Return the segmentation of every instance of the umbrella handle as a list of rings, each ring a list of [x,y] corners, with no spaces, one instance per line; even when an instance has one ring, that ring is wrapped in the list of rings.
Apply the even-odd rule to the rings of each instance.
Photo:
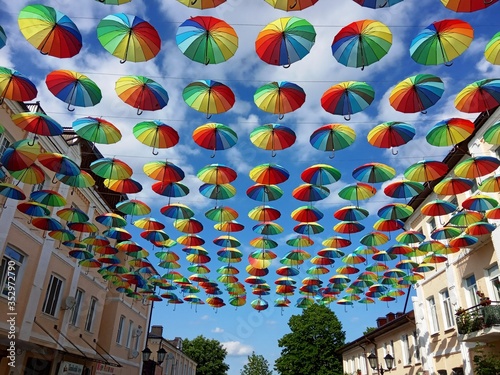
[[[71,112],[75,111],[75,108],[73,107],[71,107],[71,103],[69,103],[67,107],[67,110]]]
[[[3,95],[1,98],[0,96],[0,105],[3,104],[4,100],[4,99]]]
[[[451,61],[449,61],[444,64],[446,67],[451,67],[453,64],[453,62]]]
[[[154,155],[158,155],[159,153],[159,151],[155,151],[155,148],[153,148],[152,154]]]
[[[398,154],[398,150],[395,150],[395,149],[391,147],[391,151],[392,155],[397,155]]]
[[[346,116],[344,116],[344,118],[346,121],[350,121],[351,119],[351,114],[350,113]]]
[[[289,63],[285,65],[283,65],[284,68],[287,69],[292,65]]]
[[[297,4],[297,0],[296,0],[292,6],[291,4],[289,8],[291,9],[295,8],[295,7]]]
[[[424,111],[420,111],[421,114],[427,114],[427,110],[422,110]]]
[[[271,156],[274,157],[278,154],[274,151],[276,150],[272,150]]]
[[[55,175],[54,176],[51,181],[52,184],[56,184],[58,180],[57,179]]]
[[[332,152],[330,156],[328,157],[331,159],[333,159],[335,156],[335,150],[332,150]]]
[[[212,114],[208,114],[207,112],[206,117],[206,119],[210,119],[212,116]]]
[[[197,1],[198,0],[192,0],[191,3],[191,5],[195,5]]]
[[[495,0],[483,0],[483,3],[486,4],[490,4]]]
[[[137,113],[137,115],[141,115],[143,112],[138,106]]]
[[[278,119],[281,120],[284,118],[284,114],[279,114]]]
[[[120,64],[124,64],[126,61],[127,60],[120,60]]]
[[[32,144],[31,142],[29,142],[26,144],[31,147],[32,146],[34,146],[36,140],[36,136],[35,138],[34,136]]]
[[[214,158],[215,156],[216,150],[214,147],[212,155],[211,154],[210,158]]]

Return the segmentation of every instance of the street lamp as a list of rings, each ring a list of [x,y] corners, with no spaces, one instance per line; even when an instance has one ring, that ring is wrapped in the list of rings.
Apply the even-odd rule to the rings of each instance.
[[[394,357],[392,355],[388,354],[384,357],[385,362],[387,369],[388,370],[384,370],[384,368],[383,367],[378,365],[378,359],[376,355],[372,352],[368,357],[369,362],[371,367],[373,370],[377,369],[377,372],[381,375],[383,375],[385,371],[387,371],[391,370],[393,366],[394,361]]]
[[[164,348],[160,348],[157,352],[157,361],[150,360],[150,359],[152,352],[147,346],[142,352],[142,357],[143,361],[148,368],[150,373],[154,374],[156,366],[162,364],[165,359],[165,357],[167,353],[165,349]]]

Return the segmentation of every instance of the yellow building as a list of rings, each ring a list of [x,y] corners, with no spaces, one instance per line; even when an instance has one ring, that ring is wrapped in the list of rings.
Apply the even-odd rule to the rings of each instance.
[[[140,352],[145,347],[146,333],[152,304],[124,297],[93,268],[80,265],[78,260],[69,255],[72,248],[48,235],[48,230],[37,229],[33,224],[35,219],[21,212],[17,207],[19,201],[0,196],[0,280],[1,284],[0,301],[0,315],[9,318],[0,320],[0,374],[77,375],[136,375],[140,373],[142,364]],[[89,217],[88,223],[95,225],[101,233],[105,228],[93,220],[96,216],[110,211],[121,198],[125,197],[104,188],[101,181],[93,188],[75,189],[59,181],[49,169],[42,168],[46,180],[39,184],[33,185],[16,181],[7,173],[2,182],[16,182],[28,197],[31,192],[42,188],[57,191],[67,202],[64,207],[77,207]],[[90,143],[75,136],[69,128],[66,135],[53,137],[40,137],[36,141],[44,152],[55,152],[69,156],[81,166],[82,170],[87,169],[91,162],[103,156]],[[0,122],[6,130],[0,137],[0,157],[11,144],[30,136],[12,123],[11,114],[30,111],[42,111],[38,104],[30,105],[5,100],[0,109]],[[49,207],[50,216],[65,225],[67,223],[55,214],[61,207]],[[79,239],[95,235],[89,232],[75,231],[74,235]]]

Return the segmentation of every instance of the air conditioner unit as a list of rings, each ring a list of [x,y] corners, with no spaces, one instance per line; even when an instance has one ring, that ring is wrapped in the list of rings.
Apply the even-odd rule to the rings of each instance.
[[[68,296],[63,300],[62,305],[61,309],[66,310],[72,309],[75,306],[76,302],[76,298],[72,296]]]
[[[140,353],[139,352],[138,350],[130,350],[129,353],[129,359],[134,359],[138,357]]]
[[[136,328],[133,332],[133,337],[137,337],[141,335],[142,335],[143,331],[142,328]]]

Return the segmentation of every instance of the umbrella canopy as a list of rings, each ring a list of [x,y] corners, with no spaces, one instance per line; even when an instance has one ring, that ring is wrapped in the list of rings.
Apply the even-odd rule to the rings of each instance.
[[[19,101],[28,101],[34,99],[37,95],[37,91],[36,87],[30,79],[16,70],[4,67],[0,67],[0,105],[5,98],[10,100]]]
[[[496,3],[498,0],[485,1],[463,0],[441,0],[442,4],[447,8],[456,12],[463,12],[468,13],[473,12],[484,9]]]
[[[448,167],[446,163],[440,161],[426,160],[421,160],[411,165],[405,170],[404,175],[408,180],[416,182],[426,182],[434,180],[439,178],[445,175],[448,171]]]
[[[415,211],[412,207],[406,204],[398,203],[391,203],[381,207],[378,211],[378,216],[384,219],[404,219],[410,216]]]
[[[338,124],[327,124],[316,129],[310,136],[310,142],[313,147],[321,151],[332,151],[330,158],[334,158],[334,152],[348,147],[353,143],[356,138],[356,133],[352,128],[346,125]]]
[[[377,190],[372,186],[363,182],[359,182],[354,184],[348,185],[342,188],[338,193],[339,197],[343,199],[359,202],[357,201],[361,200],[365,200],[370,198],[375,195]]]
[[[301,107],[305,103],[306,94],[300,86],[288,81],[275,81],[262,86],[257,89],[254,95],[254,103],[262,110],[269,113],[278,114],[280,119],[282,119],[286,113],[292,112]]]
[[[322,200],[328,197],[330,193],[329,189],[323,186],[314,185],[310,184],[302,184],[295,188],[292,192],[292,196],[296,199],[301,201],[305,201],[309,202]]]
[[[3,28],[3,27],[0,26],[0,49],[4,47],[5,47],[7,40],[7,36]]]
[[[160,181],[152,184],[152,190],[156,193],[163,196],[172,197],[181,197],[186,196],[189,192],[189,188],[185,185],[181,183],[177,182],[166,182]],[[170,200],[169,203],[170,205]]]
[[[411,125],[407,123],[394,121],[390,121],[378,125],[371,129],[368,134],[367,137],[368,142],[372,145],[379,148],[390,148],[393,154],[397,154],[398,152],[393,150],[394,147],[397,147],[405,144],[412,140],[415,135],[415,128]]]
[[[79,174],[75,176],[69,176],[61,174],[56,173],[55,177],[64,184],[74,187],[83,188],[87,188],[95,185],[95,180],[88,172],[81,170]]]
[[[405,180],[400,181],[396,181],[389,184],[384,188],[384,194],[390,197],[395,198],[402,198],[406,199],[417,195],[424,191],[424,187],[422,183],[415,181]]]
[[[141,115],[143,110],[152,111],[160,110],[166,106],[169,99],[168,94],[162,86],[150,78],[142,76],[125,76],[117,79],[115,86],[115,90],[119,98],[124,102],[134,108],[137,108],[137,114]]]
[[[235,100],[235,96],[232,90],[226,85],[216,81],[210,80],[198,80],[187,85],[182,92],[183,99],[190,107],[198,111],[206,114],[207,118],[210,118],[212,114],[218,114],[226,112],[233,107]]]
[[[51,72],[47,75],[45,80],[47,87],[52,94],[62,101],[68,104],[67,109],[74,112],[74,106],[83,107],[88,107],[96,105],[101,101],[102,97],[101,91],[97,84],[85,75],[71,70],[56,70]]]
[[[78,54],[82,46],[82,37],[77,27],[71,19],[54,8],[39,4],[26,6],[19,12],[18,19],[19,29],[28,42],[36,48],[43,54],[61,58],[69,58]]]
[[[362,208],[354,206],[345,206],[335,211],[333,215],[336,219],[344,221],[357,221],[362,220],[368,217],[370,213],[366,210]]]
[[[500,122],[498,122],[493,125],[487,129],[483,136],[484,141],[488,143],[489,144],[496,145],[500,145]]]
[[[80,167],[69,157],[63,154],[46,152],[39,155],[38,160],[43,166],[56,173],[65,175],[66,176],[76,176],[80,174]]]
[[[430,201],[421,207],[421,213],[428,216],[440,216],[449,214],[457,210],[457,206],[451,202],[446,201],[438,199]]]
[[[487,44],[485,48],[484,55],[486,59],[486,60],[495,65],[500,65],[500,32],[497,32]],[[493,1],[490,3],[492,3],[497,1]]]
[[[17,186],[7,183],[0,183],[0,195],[4,196],[8,198],[18,200],[22,200],[26,199],[26,196],[22,190]]]
[[[264,0],[269,4],[275,8],[286,11],[297,11],[305,9],[315,4],[319,0]]]
[[[256,38],[255,45],[256,52],[260,59],[269,64],[287,67],[303,58],[309,53],[315,42],[316,34],[313,25],[303,18],[295,17],[282,17],[270,23],[261,30]]]
[[[306,168],[301,174],[301,178],[304,182],[322,186],[322,185],[326,185],[331,184],[338,181],[341,177],[341,172],[334,167],[327,164],[316,164]]]
[[[161,48],[161,39],[158,33],[154,27],[146,21],[136,16],[130,15],[123,13],[109,14],[101,20],[97,26],[97,36],[100,43],[106,51],[119,58],[121,64],[127,61],[138,62],[142,62],[147,61],[155,57],[159,52]]]
[[[114,144],[121,140],[122,134],[118,128],[110,122],[102,118],[90,117],[82,117],[84,118],[79,118],[72,122],[72,126],[76,133],[82,138],[94,143],[103,144]]]
[[[120,202],[116,205],[116,209],[119,211],[132,216],[140,216],[149,214],[151,212],[151,208],[145,203],[139,200],[131,199],[132,200],[127,200]]]
[[[237,177],[237,173],[231,168],[225,165],[221,164],[210,164],[203,167],[197,172],[197,177],[202,181],[209,184],[228,184],[234,181]]]
[[[276,155],[275,150],[282,150],[291,147],[295,143],[296,135],[293,130],[283,125],[271,123],[256,127],[250,134],[250,139],[253,144],[261,149],[272,150],[272,157]]]
[[[364,82],[350,81],[342,82],[331,87],[324,92],[321,98],[321,105],[325,111],[330,113],[344,116],[344,120],[350,120],[352,114],[362,111],[370,105],[374,99],[375,93],[373,87]]]
[[[474,123],[472,121],[460,118],[451,118],[449,119],[443,120],[434,125],[426,134],[426,139],[428,143],[434,146],[443,147],[455,145],[465,140],[472,134],[475,129]]]
[[[61,125],[49,116],[42,113],[36,112],[23,112],[12,115],[11,118],[15,125],[24,130],[38,135],[49,136],[57,136],[63,134],[63,129]]]
[[[268,185],[275,184],[279,184],[287,181],[290,175],[288,171],[283,167],[277,164],[271,163],[265,163],[257,166],[250,170],[249,175],[250,178],[257,183]]]
[[[266,205],[262,205],[254,208],[248,212],[248,217],[253,220],[258,221],[269,221],[276,220],[281,217],[281,215],[280,211],[270,206]]]
[[[62,207],[66,205],[66,199],[62,195],[55,191],[51,190],[39,190],[33,191],[30,195],[30,200],[42,204],[46,206],[57,207]]]
[[[455,107],[462,112],[471,113],[488,111],[493,109],[500,105],[500,79],[483,79],[467,85],[462,91],[460,91],[457,95],[454,102]]]
[[[417,74],[417,75],[409,77],[397,84],[393,89],[389,97],[390,105],[397,111],[405,113],[414,113],[419,112],[426,113],[426,110],[435,104],[442,97],[444,90],[444,82],[438,77],[431,74]]]
[[[247,189],[246,193],[248,197],[254,200],[265,202],[276,200],[282,197],[284,191],[276,185],[258,184],[254,184]]]
[[[217,150],[223,150],[231,148],[237,143],[238,137],[236,132],[228,126],[218,123],[207,123],[196,128],[192,133],[192,137],[196,144],[206,149],[213,151],[212,158],[214,157]]]
[[[42,168],[41,168],[36,164],[32,164],[32,165],[24,169],[17,171],[9,171],[10,175],[15,179],[24,183],[29,184],[35,185],[36,184],[40,184],[44,182],[46,177],[45,173]]]
[[[183,204],[179,203],[171,203],[171,204],[164,206],[160,209],[160,211],[164,216],[169,217],[175,219],[189,218],[194,216],[194,211],[187,206]]]
[[[356,3],[364,7],[375,9],[383,8],[385,7],[389,7],[401,2],[402,0],[354,0]]]
[[[238,47],[238,37],[235,30],[223,20],[209,16],[196,16],[188,19],[181,24],[178,29],[176,35],[176,43],[183,54],[192,60],[206,65],[211,64],[218,64],[226,61],[234,55]]]
[[[451,61],[461,55],[469,46],[472,41],[474,33],[473,29],[470,24],[464,21],[456,19],[447,19],[434,22],[423,30],[412,40],[410,48],[410,54],[413,60],[420,64],[427,65],[439,65],[441,64],[450,65]]]
[[[166,183],[173,182],[178,182],[184,179],[185,175],[184,171],[179,167],[171,162],[165,161],[152,161],[144,164],[143,169],[144,173],[149,177],[157,181]]]
[[[466,209],[480,212],[484,212],[493,209],[498,206],[498,201],[492,197],[482,194],[476,194],[465,199],[462,203],[462,207]]]
[[[500,160],[495,157],[489,156],[476,156],[464,160],[455,166],[453,171],[458,177],[469,178],[476,178],[484,176],[493,172],[500,166]]]
[[[378,21],[370,20],[361,20],[352,23],[346,26],[339,31],[334,38],[331,46],[333,55],[338,62],[348,67],[363,68],[378,61],[387,54],[392,44],[392,34],[389,28],[384,24]]]
[[[373,162],[374,163],[367,163],[361,166],[357,167],[353,170],[352,175],[356,180],[367,183],[378,183],[387,181],[393,178],[396,173],[395,169],[385,164]]]
[[[449,177],[444,179],[434,186],[433,190],[436,194],[441,195],[455,195],[463,193],[470,190],[474,184],[471,180],[459,177]]]
[[[489,177],[482,181],[480,185],[478,187],[482,192],[486,192],[493,193],[500,192],[500,176],[498,175],[494,175]]]
[[[127,164],[119,159],[113,158],[101,158],[94,161],[90,164],[90,168],[93,173],[100,177],[105,178],[117,180],[122,179],[130,178],[133,172],[131,167]]]
[[[146,121],[137,123],[133,128],[133,133],[136,139],[142,143],[153,148],[152,154],[157,156],[158,152],[154,150],[161,149],[170,148],[176,145],[179,141],[179,134],[174,128],[158,120],[154,120],[152,121]]]
[[[143,188],[141,184],[137,181],[128,177],[127,179],[116,180],[112,179],[105,179],[103,183],[105,187],[110,190],[125,194],[134,194],[140,192]]]
[[[214,8],[224,3],[227,0],[178,0],[180,3],[188,7],[192,8],[201,9],[205,9]]]

